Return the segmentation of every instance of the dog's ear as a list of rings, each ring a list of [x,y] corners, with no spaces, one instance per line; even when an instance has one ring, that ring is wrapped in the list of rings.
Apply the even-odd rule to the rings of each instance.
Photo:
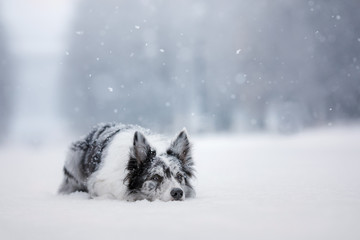
[[[175,138],[172,142],[169,149],[168,148],[167,152],[169,155],[173,155],[177,157],[181,160],[183,164],[188,164],[192,162],[191,153],[191,146],[186,129],[184,128]]]
[[[133,146],[132,151],[133,155],[136,159],[138,164],[145,161],[148,157],[149,154],[152,154],[151,148],[147,140],[143,134],[137,131],[136,131],[134,135],[133,142]]]

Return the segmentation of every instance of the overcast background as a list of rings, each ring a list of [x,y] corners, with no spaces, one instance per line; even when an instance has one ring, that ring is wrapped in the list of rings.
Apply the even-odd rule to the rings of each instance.
[[[360,5],[358,0],[268,1],[232,0],[133,1],[105,0],[0,0],[0,122],[2,142],[9,140],[38,144],[59,139],[71,133],[82,135],[94,124],[105,121],[113,121],[136,124],[165,133],[172,133],[186,126],[191,133],[203,133],[226,132],[236,133],[265,131],[286,134],[293,134],[307,129],[357,123],[360,117],[360,16],[358,12]]]

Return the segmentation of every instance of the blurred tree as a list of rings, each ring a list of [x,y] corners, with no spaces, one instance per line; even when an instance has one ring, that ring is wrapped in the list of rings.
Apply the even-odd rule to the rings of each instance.
[[[71,35],[70,46],[65,61],[63,88],[64,111],[71,120],[75,128],[80,129],[102,121],[118,121],[143,125],[164,131],[179,123],[181,127],[191,118],[191,113],[197,109],[198,102],[202,97],[198,95],[199,84],[194,84],[195,78],[204,75],[204,71],[199,68],[194,69],[194,62],[201,66],[203,56],[199,53],[192,59],[193,50],[201,43],[193,37],[197,30],[195,25],[190,28],[185,27],[191,24],[196,17],[193,12],[187,13],[187,3],[180,3],[176,5],[163,1],[148,2],[140,1],[124,1],[108,0],[100,2],[95,0],[82,1],[78,8],[78,12]],[[173,14],[179,14],[177,19]]]
[[[260,1],[253,13],[253,18],[249,17],[249,25],[254,26],[247,31],[248,37],[245,41],[247,46],[244,50],[241,66],[247,74],[246,81],[240,91],[243,97],[241,103],[249,115],[249,128],[258,129],[269,129],[282,132],[293,132],[309,124],[310,113],[306,110],[309,105],[315,98],[321,99],[321,95],[315,96],[314,93],[319,93],[313,74],[316,70],[312,57],[315,44],[308,37],[312,35],[310,25],[304,23],[309,11],[307,7],[307,2],[299,1],[288,2],[281,0],[271,1]]]
[[[322,89],[324,97],[324,108],[322,113],[316,115],[316,117],[320,117],[325,119],[330,122],[342,119],[359,119],[360,115],[360,16],[357,10],[360,6],[359,1],[355,0],[344,1],[336,0],[324,1],[326,0],[319,0],[312,3],[313,12],[310,16],[309,21],[313,29],[316,47],[316,51],[314,55],[315,63],[317,69],[315,78],[318,85],[318,90]]]
[[[339,0],[295,1],[277,0],[243,1],[187,0],[175,2],[158,0],[154,1],[87,0],[80,2],[65,61],[63,86],[64,110],[76,129],[82,129],[101,121],[117,121],[140,124],[162,131],[186,126],[192,130],[216,130],[227,131],[235,129],[272,130],[289,133],[311,126],[321,125],[343,119],[360,119],[359,51],[360,46],[359,17],[356,11],[358,3],[354,0],[344,2]]]
[[[9,129],[9,124],[11,113],[11,106],[13,93],[11,91],[11,87],[12,83],[10,61],[8,52],[5,44],[4,29],[3,25],[0,22],[0,127],[2,130],[0,137],[0,142],[5,139]]]
[[[278,0],[274,1],[260,1],[250,17],[247,24],[252,27],[247,30],[246,47],[240,65],[248,77],[239,94],[243,97],[240,103],[248,114],[248,118],[255,128],[272,129],[283,132],[293,132],[305,127],[322,125],[346,119],[360,119],[359,100],[360,95],[359,68],[360,33],[359,28],[360,18],[355,9],[360,5],[357,0],[345,1],[336,0],[328,1],[323,0],[315,1],[291,1]]]

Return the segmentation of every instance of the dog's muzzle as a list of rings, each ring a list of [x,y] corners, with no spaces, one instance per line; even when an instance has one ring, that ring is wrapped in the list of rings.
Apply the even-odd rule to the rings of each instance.
[[[175,188],[171,190],[170,195],[172,196],[174,200],[181,200],[183,195],[183,191],[179,188]]]

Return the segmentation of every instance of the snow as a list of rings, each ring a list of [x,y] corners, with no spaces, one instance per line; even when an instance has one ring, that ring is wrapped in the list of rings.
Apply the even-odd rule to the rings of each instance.
[[[78,35],[84,35],[84,31],[76,31],[75,33]]]
[[[62,168],[68,142],[34,148],[16,145],[3,146],[0,150],[0,187],[1,191],[0,206],[0,239],[161,239],[329,239],[360,239],[360,230],[358,226],[360,219],[360,147],[360,127],[339,129],[315,130],[291,136],[263,135],[219,135],[194,137],[194,154],[197,165],[196,198],[182,202],[124,202],[112,200],[93,200],[83,193],[78,193],[67,196],[56,196],[56,190],[61,180]]]

